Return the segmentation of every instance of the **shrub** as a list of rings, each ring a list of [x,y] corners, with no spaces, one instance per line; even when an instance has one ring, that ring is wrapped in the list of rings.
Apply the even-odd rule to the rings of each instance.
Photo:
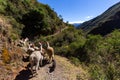
[[[106,80],[105,74],[103,70],[100,66],[96,64],[91,64],[93,65],[89,65],[89,72],[91,75],[92,80]]]
[[[10,57],[8,50],[5,48],[3,48],[2,57],[4,63],[10,63],[11,58]]]
[[[120,78],[120,73],[119,69],[117,69],[115,65],[113,64],[115,63],[111,63],[107,66],[106,75],[108,80],[119,80]]]
[[[78,58],[74,57],[71,57],[69,58],[72,63],[77,66],[81,65],[80,64],[80,62]]]
[[[89,59],[89,61],[93,63],[96,62],[97,58],[98,59],[99,52],[98,52],[100,44],[101,44],[103,39],[102,38],[100,35],[88,35],[88,36],[83,49],[84,49],[85,53],[85,55],[89,56],[85,59]]]
[[[55,54],[58,54],[59,55],[68,57],[70,54],[68,52],[68,47],[64,46],[60,47],[55,48]]]

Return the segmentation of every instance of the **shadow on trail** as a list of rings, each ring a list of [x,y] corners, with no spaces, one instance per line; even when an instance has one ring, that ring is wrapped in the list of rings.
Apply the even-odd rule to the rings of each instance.
[[[47,65],[48,64],[47,60],[43,60],[42,63],[43,64],[39,66],[42,67],[43,67]]]
[[[23,62],[29,62],[29,56],[24,56],[22,59]]]
[[[28,64],[25,70],[20,71],[18,75],[16,76],[15,80],[28,80],[32,78],[33,77],[35,76],[32,76],[31,70],[28,68],[30,68],[30,64]],[[53,72],[55,70],[56,66],[56,61],[54,59],[52,62],[52,66],[49,67],[49,73]],[[45,67],[48,63],[47,64],[47,60],[43,60],[43,65],[42,63],[41,67]],[[26,63],[26,59],[28,59],[27,57],[25,60]]]
[[[55,71],[56,65],[56,60],[54,60],[56,59],[52,60],[52,66],[49,67],[49,73],[53,73],[51,72]]]
[[[29,77],[32,75],[31,71],[28,67],[31,65],[29,63],[26,68],[26,70],[24,70],[20,71],[18,75],[16,76],[15,80],[28,80],[33,77]]]
[[[25,70],[20,71],[18,75],[16,76],[15,80],[28,80],[32,78],[33,77],[35,76],[32,76],[31,70],[28,68],[30,68],[30,64],[28,64]],[[44,67],[47,63],[46,59],[45,61],[44,59],[42,66],[40,67]],[[23,59],[24,62],[28,62],[28,58],[29,57]]]
[[[31,72],[30,70],[23,70],[18,73],[20,74],[16,76],[15,80],[29,80],[31,77],[30,78]]]

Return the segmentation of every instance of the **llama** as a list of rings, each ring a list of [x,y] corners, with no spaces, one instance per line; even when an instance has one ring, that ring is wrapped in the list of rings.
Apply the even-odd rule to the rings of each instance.
[[[40,51],[41,49],[41,53],[42,55],[44,60],[48,60],[48,56],[46,51],[43,47],[42,44],[42,42],[37,43],[39,44],[38,47]]]
[[[39,42],[39,46],[41,53],[44,53],[43,49],[42,44],[43,43]]]
[[[23,42],[24,46],[27,47],[28,47],[28,43],[29,39],[26,37]]]
[[[40,50],[41,50],[41,52],[44,57],[44,60],[46,56],[45,55],[47,52],[49,56],[50,56],[51,58],[48,59],[50,63],[52,62],[52,65],[49,67],[50,69],[49,71],[50,73],[54,71],[56,67],[56,60],[52,58],[54,58],[54,49],[53,48],[49,46],[49,43],[47,42],[47,51],[42,47],[42,43],[41,42],[39,42],[39,45],[40,45]],[[50,54],[52,53],[52,55],[51,56],[49,55]],[[48,51],[51,50],[51,51]],[[50,52],[52,52],[50,53]],[[51,61],[50,60],[51,59]],[[49,52],[49,53],[48,53]]]
[[[26,38],[24,39],[19,40],[17,46],[21,47],[26,53],[28,50],[28,45],[29,47],[28,40],[30,39]]]
[[[23,47],[24,43],[24,40],[22,39],[21,38],[18,42],[17,46],[22,47]]]
[[[29,59],[31,67],[31,71],[33,75],[33,67],[35,64],[35,70],[37,75],[38,73],[39,65],[43,65],[42,64],[43,57],[41,53],[43,51],[42,50],[38,51],[31,52],[33,53],[31,54]],[[42,45],[41,43],[41,47],[42,49]]]
[[[32,52],[32,53],[29,58],[30,63],[31,67],[31,71],[33,75],[33,67],[35,64],[35,70],[38,75],[38,73],[39,65],[43,58],[43,56],[42,56],[40,51],[36,51]]]
[[[19,40],[18,46],[23,47],[23,46],[27,46],[27,42],[30,40],[27,38]]]
[[[30,55],[34,50],[35,52],[34,45],[32,43],[28,45],[27,53]]]
[[[51,62],[54,58],[54,51],[53,47],[50,46],[48,41],[47,43],[46,41],[47,47],[46,49],[45,49],[48,55],[49,59],[50,60],[48,60],[50,64]]]
[[[42,56],[40,62],[41,67],[42,65],[42,60],[44,59],[43,55],[44,57],[43,52],[44,54],[43,50],[42,43],[39,42],[39,45],[40,49],[39,49],[41,53]]]

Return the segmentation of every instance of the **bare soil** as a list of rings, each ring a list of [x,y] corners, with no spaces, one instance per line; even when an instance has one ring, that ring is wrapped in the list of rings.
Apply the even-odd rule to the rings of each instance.
[[[88,80],[88,75],[85,70],[81,69],[83,68],[79,66],[80,67],[77,67],[70,63],[70,61],[66,58],[58,56],[55,56],[56,63],[56,67],[53,71],[51,67],[52,66],[52,62],[51,64],[46,64],[40,68],[39,72],[37,73],[39,74],[32,77],[31,72],[29,69],[25,69],[19,72],[20,73],[16,76],[15,80]]]

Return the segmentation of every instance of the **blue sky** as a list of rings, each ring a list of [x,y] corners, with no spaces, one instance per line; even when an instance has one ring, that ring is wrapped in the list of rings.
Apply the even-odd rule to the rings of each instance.
[[[110,7],[116,3],[120,1],[120,0],[37,0],[40,2],[44,4],[48,4],[53,10],[54,8],[55,13],[56,11],[58,15],[62,15],[62,17],[65,22],[68,21],[70,23],[77,23],[81,22],[80,23],[91,19],[101,14]]]

